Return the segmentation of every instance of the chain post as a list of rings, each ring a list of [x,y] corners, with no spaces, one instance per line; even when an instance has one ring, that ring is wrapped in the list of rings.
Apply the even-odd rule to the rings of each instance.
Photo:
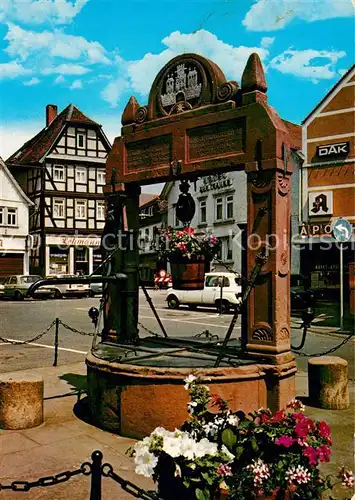
[[[59,318],[55,318],[55,331],[54,350],[54,357],[53,366],[57,366],[58,357],[58,353],[59,335],[59,325],[60,321]]]
[[[102,461],[103,455],[101,451],[97,450],[92,453],[91,457],[93,464],[92,462],[91,473],[92,471],[91,478],[90,500],[101,500],[101,489],[102,467]]]

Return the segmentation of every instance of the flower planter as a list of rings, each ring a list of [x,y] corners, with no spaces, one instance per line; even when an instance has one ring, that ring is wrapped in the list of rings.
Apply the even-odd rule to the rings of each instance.
[[[173,257],[170,259],[173,289],[182,290],[199,290],[204,288],[204,276],[206,272],[206,268],[209,267],[209,262],[206,261],[204,256],[194,256],[190,259],[182,257]]]

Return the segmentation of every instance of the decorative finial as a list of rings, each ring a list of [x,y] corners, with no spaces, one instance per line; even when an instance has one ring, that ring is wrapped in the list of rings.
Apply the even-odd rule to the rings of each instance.
[[[135,115],[137,111],[140,107],[140,105],[137,100],[134,96],[131,96],[123,112],[121,120],[122,125],[126,125],[134,123],[135,119]]]
[[[248,92],[256,91],[257,90],[266,94],[267,86],[265,78],[264,71],[259,55],[256,53],[252,53],[249,57],[245,68],[242,77],[241,87],[243,93]]]

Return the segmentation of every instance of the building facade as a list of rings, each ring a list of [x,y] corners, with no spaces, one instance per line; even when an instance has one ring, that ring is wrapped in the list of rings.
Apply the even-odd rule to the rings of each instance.
[[[341,217],[347,219],[354,228],[355,220],[354,146],[355,136],[354,130],[355,116],[355,66],[352,66],[304,120],[302,131],[302,149],[305,160],[302,167],[300,206],[300,225],[298,239],[301,250],[301,272],[309,278],[312,288],[322,288],[329,298],[338,299],[340,286],[340,249],[332,234],[332,222]],[[345,298],[349,300],[349,266],[354,260],[354,232],[349,243],[343,246],[344,268],[344,284]]]
[[[4,277],[13,274],[29,274],[29,249],[28,245],[29,223],[29,209],[33,204],[23,191],[10,172],[0,157],[0,277]]]
[[[77,108],[72,103],[58,115],[56,106],[50,104],[46,108],[46,127],[11,156],[6,163],[22,188],[34,203],[30,216],[29,230],[30,234],[31,258],[30,263],[31,271],[46,276],[56,274],[91,274],[101,261],[100,246],[101,235],[105,222],[105,204],[103,190],[105,183],[105,166],[106,158],[111,146],[100,125],[86,116]]]

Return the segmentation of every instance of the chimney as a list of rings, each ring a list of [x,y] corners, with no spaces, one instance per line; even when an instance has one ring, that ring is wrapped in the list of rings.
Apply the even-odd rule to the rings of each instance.
[[[57,106],[52,104],[48,104],[46,107],[46,126],[49,126],[53,120],[57,117],[57,112],[58,108]]]

